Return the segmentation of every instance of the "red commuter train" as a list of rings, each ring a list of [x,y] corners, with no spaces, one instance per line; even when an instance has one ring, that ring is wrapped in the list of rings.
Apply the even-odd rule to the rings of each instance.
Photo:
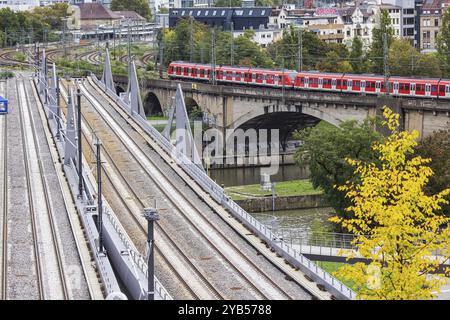
[[[326,91],[355,93],[372,94],[381,94],[385,93],[385,80],[383,76],[379,75],[365,75],[334,73],[324,73],[312,71],[300,72],[289,70],[283,70],[242,67],[216,66],[215,70],[216,74],[216,81],[223,84],[230,83],[279,88],[285,87],[287,89],[302,89]],[[396,96],[406,96],[424,98],[446,98],[450,99],[450,79],[428,78],[410,78],[393,76],[388,79],[390,91],[390,94]],[[168,76],[172,79],[186,79],[200,81],[209,81],[212,70],[212,66],[208,64],[198,64],[178,61],[170,63],[168,70]]]

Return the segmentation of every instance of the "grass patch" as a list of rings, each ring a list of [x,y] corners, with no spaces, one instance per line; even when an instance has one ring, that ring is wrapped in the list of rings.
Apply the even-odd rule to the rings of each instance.
[[[314,261],[318,266],[326,271],[332,275],[335,276],[334,273],[347,264],[345,263],[338,262],[320,261]],[[339,277],[335,277],[340,281],[345,285],[354,291],[356,291],[357,287],[354,281],[345,280]]]
[[[161,116],[147,116],[147,120],[167,120],[168,118],[169,117]]]
[[[309,195],[314,195],[323,193],[320,189],[315,189],[312,184],[308,179],[304,179],[298,180],[287,181],[276,183],[275,187],[276,195],[279,196],[290,196]],[[253,184],[255,185],[234,186],[225,188],[225,192],[235,200],[245,199],[247,197],[258,197],[271,196],[272,194],[271,190],[266,191],[261,189],[260,184]]]

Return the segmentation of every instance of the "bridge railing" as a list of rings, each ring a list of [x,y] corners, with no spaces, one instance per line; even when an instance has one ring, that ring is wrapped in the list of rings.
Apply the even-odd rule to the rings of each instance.
[[[43,81],[41,77],[37,77],[37,83],[43,85],[45,92],[43,93],[47,98],[47,104],[43,103],[44,111],[47,116],[50,130],[53,137],[57,137],[60,133],[62,135],[61,139],[55,139],[58,154],[63,157],[66,143],[70,143],[65,136],[65,125],[63,115],[59,117],[56,110],[57,104],[56,91]],[[83,198],[86,202],[81,201],[77,199],[77,206],[90,242],[92,249],[96,246],[94,239],[98,238],[97,229],[87,217],[87,207],[95,205],[94,201],[96,192],[94,191],[85,171],[83,173],[84,186],[83,191]],[[126,247],[135,265],[148,277],[148,269],[147,264],[130,239],[120,223],[108,207],[104,206],[105,215],[111,223],[125,247]],[[111,293],[121,291],[114,277],[109,277],[109,275],[114,274],[108,263],[107,265],[96,253],[94,256],[103,282],[107,293]],[[78,177],[75,162],[70,158],[70,164],[63,166],[64,171],[69,181],[73,194],[76,186]],[[155,290],[163,300],[171,300],[172,298],[155,276]]]
[[[131,109],[114,91],[107,89],[103,83],[96,78],[95,74],[91,74],[91,79],[112,99],[126,112],[139,124],[141,128],[149,134],[160,146],[166,152],[178,163],[189,176],[193,179],[214,199],[221,204],[236,218],[241,221],[244,225],[265,242],[281,256],[294,266],[297,267],[310,278],[317,283],[323,285],[331,294],[340,299],[354,299],[356,295],[353,291],[296,250],[281,238],[276,235],[266,226],[249,214],[225,194],[223,189],[215,182],[201,169],[183,154],[179,153],[173,145],[145,119],[138,114],[131,114]]]

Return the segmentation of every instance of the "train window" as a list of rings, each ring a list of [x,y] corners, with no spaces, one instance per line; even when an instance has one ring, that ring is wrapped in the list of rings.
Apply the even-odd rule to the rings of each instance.
[[[354,81],[354,82],[353,86],[358,87],[360,87],[360,81]]]
[[[440,93],[444,93],[445,91],[445,86],[444,85],[440,85],[439,87],[439,91]]]
[[[181,67],[177,67],[176,70],[177,73],[180,73],[181,71]]]
[[[347,80],[343,80],[343,86],[347,86]]]
[[[318,80],[319,79],[315,78],[313,80],[314,85],[318,85]]]
[[[205,70],[204,69],[200,69],[200,75],[203,76],[205,72]]]
[[[438,88],[437,89],[437,85],[432,85],[431,88],[431,92],[437,92]]]
[[[337,86],[341,86],[341,80],[337,80]]]
[[[252,76],[253,79],[256,79],[256,74],[253,73]]]
[[[173,66],[169,66],[169,73],[172,73],[173,71]]]
[[[399,85],[400,90],[404,90],[404,84],[402,83],[400,83],[400,87]]]
[[[309,78],[309,85],[312,85],[313,83],[313,79],[311,78]]]
[[[192,71],[192,75],[195,76],[197,75],[197,69],[193,68]]]
[[[404,89],[408,91],[409,89],[410,91],[410,86],[408,83],[404,85]]]
[[[303,86],[305,81],[305,80],[302,76],[302,78],[300,78],[300,81]]]

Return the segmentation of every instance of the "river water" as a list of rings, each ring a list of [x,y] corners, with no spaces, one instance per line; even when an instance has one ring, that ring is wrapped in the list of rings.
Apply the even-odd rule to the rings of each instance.
[[[304,235],[310,234],[313,231],[321,231],[323,232],[330,231],[332,227],[332,223],[327,220],[333,215],[333,208],[311,208],[309,209],[286,210],[260,213],[252,213],[253,216],[276,232],[278,230],[282,229],[287,231],[291,230]]]

